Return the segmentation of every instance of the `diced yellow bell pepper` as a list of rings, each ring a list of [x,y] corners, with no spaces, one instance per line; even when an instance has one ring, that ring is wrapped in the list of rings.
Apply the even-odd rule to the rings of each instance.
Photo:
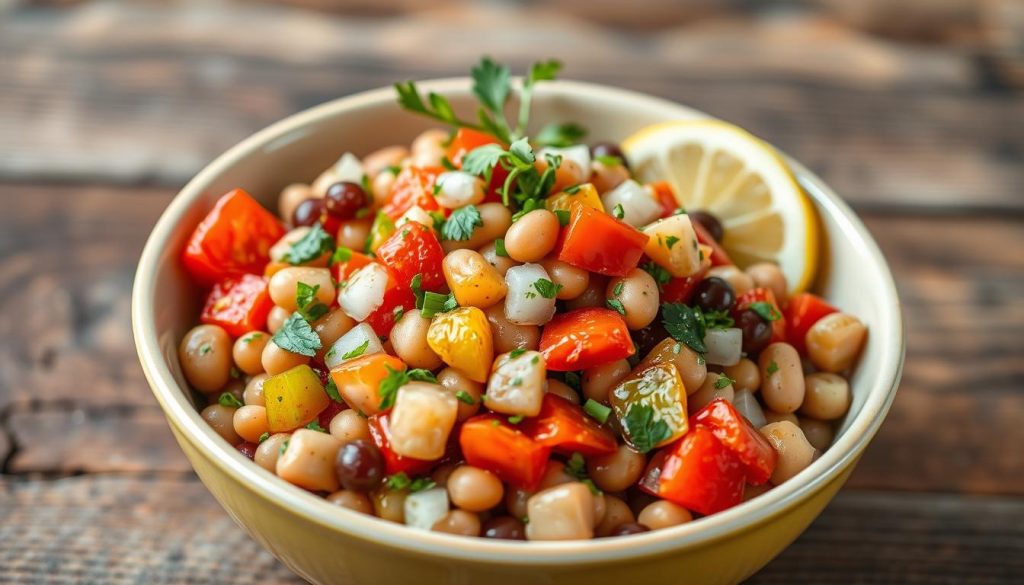
[[[680,278],[691,276],[699,270],[701,265],[698,241],[690,219],[684,213],[661,219],[646,226],[641,231],[649,237],[644,249],[645,254],[675,277]]]
[[[375,252],[396,230],[396,226],[393,220],[383,211],[379,211],[376,216],[371,226],[367,247],[369,252]]]
[[[562,210],[569,211],[573,201],[580,201],[582,204],[602,212],[605,211],[599,195],[595,187],[590,183],[585,183],[578,186],[578,190],[574,193],[568,193],[563,191],[550,196],[545,200],[545,207],[550,211]]]
[[[631,446],[640,448],[633,440],[632,435],[639,432],[649,435],[652,427],[662,420],[667,426],[668,434],[656,442],[655,447],[659,447],[670,443],[685,434],[688,428],[687,396],[682,379],[676,366],[671,363],[660,363],[639,371],[636,371],[612,389],[609,395],[611,406],[622,428],[624,438]],[[638,407],[652,410],[651,425],[644,429],[632,428],[629,421],[643,418],[636,415],[628,416],[631,410]]]
[[[447,313],[440,313],[434,316],[427,333],[427,341],[430,348],[446,363],[452,367],[459,370],[472,380],[482,383],[486,381],[494,357],[492,333],[489,323],[483,311],[476,307],[461,307]]]
[[[454,250],[443,259],[443,272],[448,285],[460,306],[475,306],[482,309],[490,307],[504,298],[507,292],[507,287],[503,276],[477,252],[472,250]]]
[[[308,423],[323,411],[330,404],[330,399],[321,384],[319,376],[307,365],[300,365],[281,373],[270,377],[264,383],[264,394],[269,432],[274,433],[291,431]]]
[[[380,412],[381,397],[378,391],[380,384],[390,373],[389,369],[402,372],[408,368],[401,359],[384,353],[374,353],[346,361],[331,370],[330,374],[342,398],[350,407],[368,416]]]

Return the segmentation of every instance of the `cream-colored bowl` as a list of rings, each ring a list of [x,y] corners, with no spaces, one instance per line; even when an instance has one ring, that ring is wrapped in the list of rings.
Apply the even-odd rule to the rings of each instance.
[[[856,216],[820,179],[793,161],[793,168],[818,209],[823,229],[823,263],[816,291],[868,323],[869,342],[852,381],[853,403],[832,447],[798,476],[760,497],[722,513],[681,526],[630,537],[587,541],[533,543],[464,538],[418,531],[339,508],[264,471],[227,444],[199,418],[179,367],[175,347],[197,317],[199,299],[177,260],[188,236],[220,194],[241,186],[273,210],[281,188],[294,181],[308,182],[346,151],[362,154],[389,144],[406,144],[431,121],[400,111],[390,87],[340,99],[294,115],[246,139],[215,160],[184,187],[158,221],[143,251],[134,285],[132,315],[135,340],[144,371],[178,441],[202,481],[231,516],[260,543],[296,573],[313,582],[354,584],[443,583],[472,585],[671,583],[735,583],[757,571],[793,541],[823,509],[847,478],[866,445],[876,433],[894,397],[903,362],[904,340],[899,303],[891,274],[874,241]],[[691,109],[637,93],[590,84],[562,81],[543,85],[536,94],[532,118],[535,125],[553,121],[577,121],[590,129],[589,140],[619,140],[650,123],[705,116]],[[459,111],[473,112],[468,79],[424,82],[421,87],[447,95]]]

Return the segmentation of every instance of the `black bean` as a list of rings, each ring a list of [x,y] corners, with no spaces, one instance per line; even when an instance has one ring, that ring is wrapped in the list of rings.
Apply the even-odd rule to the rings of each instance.
[[[758,353],[766,347],[770,343],[773,333],[771,324],[764,319],[754,311],[750,309],[745,309],[739,313],[735,322],[736,327],[740,328],[742,333],[742,350],[748,354],[754,354]]]
[[[716,277],[708,277],[701,281],[697,286],[694,291],[692,302],[705,311],[719,311],[731,309],[736,299],[736,295],[732,287],[726,280]]]
[[[716,242],[720,242],[724,236],[724,228],[719,219],[709,212],[698,210],[687,212],[691,221],[698,223],[714,238]]]

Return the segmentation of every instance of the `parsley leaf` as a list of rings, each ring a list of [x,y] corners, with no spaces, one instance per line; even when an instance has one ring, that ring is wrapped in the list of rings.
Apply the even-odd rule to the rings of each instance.
[[[563,287],[563,285],[558,285],[547,279],[541,278],[533,283],[533,286],[541,296],[548,299],[552,299],[556,297],[558,293]]]
[[[451,215],[445,223],[441,231],[442,238],[446,240],[461,241],[469,240],[477,227],[483,226],[483,221],[481,216],[475,205],[471,204],[454,210]]]
[[[719,378],[715,381],[714,386],[717,389],[723,389],[735,383],[735,381],[724,374],[719,374]]]
[[[770,303],[762,301],[752,303],[747,307],[752,310],[768,322],[776,321],[782,318],[782,316],[776,308]]]
[[[422,309],[424,296],[424,292],[422,289],[422,273],[418,273],[410,280],[410,286],[415,298],[415,309]]]
[[[301,355],[312,357],[322,346],[319,336],[313,331],[310,325],[298,311],[290,316],[272,337],[272,341],[282,349]]]
[[[611,167],[620,165],[623,161],[620,157],[612,155],[600,155],[596,157],[595,156],[594,161],[600,163],[606,167]]]
[[[265,441],[270,438],[270,433],[268,432],[263,432],[258,439],[258,444],[262,444]]]
[[[505,246],[503,238],[499,238],[494,241],[495,249],[495,254],[500,257],[509,257]]]
[[[625,214],[624,208],[622,204],[618,202],[613,209],[612,215],[617,219],[623,219]]]
[[[473,405],[477,403],[472,396],[467,392],[463,390],[458,390],[455,395],[458,400],[463,403],[469,405]]]
[[[380,408],[381,411],[391,408],[394,404],[397,393],[401,386],[412,381],[419,381],[437,383],[437,379],[429,370],[421,369],[412,369],[403,371],[392,369],[389,365],[384,365],[389,374],[380,382],[378,389],[378,394],[382,397]]]
[[[477,66],[472,68],[471,73],[474,82],[472,89],[484,107],[494,113],[499,114],[504,122],[503,108],[509,96],[511,75],[508,67],[496,63],[488,57],[484,57]]]
[[[671,273],[667,270],[653,261],[649,261],[640,266],[641,269],[649,273],[658,285],[659,289],[664,285],[670,282],[672,278]]]
[[[421,477],[413,479],[409,485],[409,489],[413,493],[433,488],[438,484],[430,477]]]
[[[329,266],[333,266],[335,264],[349,261],[352,257],[353,252],[351,249],[344,246],[339,246],[335,251],[330,259]]]
[[[579,143],[587,134],[586,129],[579,125],[571,122],[560,124],[554,123],[544,126],[537,134],[534,140],[535,143],[541,146],[566,147]]]
[[[394,87],[397,93],[399,105],[405,110],[426,116],[445,123],[460,127],[466,127],[484,131],[484,128],[471,122],[465,121],[456,117],[452,108],[446,98],[434,93],[428,95],[429,107],[423,100],[416,85],[412,80],[402,83],[395,83]],[[388,169],[397,175],[400,169],[396,170]]]
[[[571,213],[567,210],[557,209],[553,211],[557,218],[561,227],[565,227],[569,224],[571,219]]]
[[[328,431],[320,425],[317,420],[313,420],[305,426],[305,428],[311,430],[319,432],[327,433]]]
[[[476,148],[467,153],[463,158],[462,165],[462,171],[479,176],[488,175],[508,153],[498,144],[488,144]]]
[[[514,425],[518,424],[523,421],[525,417],[522,415],[513,415],[515,416],[511,416],[507,419],[509,423]]]
[[[667,248],[671,250],[675,244],[679,242],[680,238],[676,236],[670,236],[672,235],[666,237],[665,242]]]
[[[516,348],[509,352],[509,356],[512,360],[513,359],[518,357],[527,351],[525,348]]]
[[[293,265],[300,265],[315,260],[324,254],[334,249],[335,245],[334,239],[322,229],[319,223],[315,223],[312,227],[302,238],[292,244],[284,259]]]
[[[727,310],[712,310],[703,313],[706,329],[727,329],[733,327],[734,321]]]
[[[317,320],[328,312],[329,308],[318,300],[317,295],[321,285],[311,286],[302,282],[297,283],[296,301],[297,311],[305,319],[310,322]]]
[[[235,408],[239,408],[245,405],[234,395],[229,392],[225,392],[220,395],[218,399],[218,403],[223,406]]]
[[[779,367],[776,361],[772,360],[768,365],[766,370],[768,375],[771,375],[779,371]]]
[[[663,420],[654,421],[654,412],[651,406],[644,404],[634,404],[627,412],[623,420],[623,426],[631,445],[641,453],[646,453],[653,449],[657,444],[671,436],[670,426]]]
[[[606,306],[609,308],[614,310],[624,317],[626,314],[626,310],[623,304],[620,300],[616,299],[606,299]]]
[[[368,348],[369,344],[369,339],[366,339],[363,343],[358,346],[350,351],[342,355],[342,359],[346,360],[354,358],[363,355]]]
[[[328,381],[325,387],[325,391],[332,400],[339,403],[343,402],[342,398],[338,390],[337,386],[332,377],[328,377]]]
[[[388,476],[386,480],[387,487],[393,490],[402,490],[407,488],[411,483],[411,481],[405,472],[401,472]]]
[[[694,309],[680,303],[664,303],[662,306],[663,322],[667,332],[676,340],[684,343],[695,351],[702,354],[708,351],[703,341],[706,333],[706,325],[702,314],[699,309]]]

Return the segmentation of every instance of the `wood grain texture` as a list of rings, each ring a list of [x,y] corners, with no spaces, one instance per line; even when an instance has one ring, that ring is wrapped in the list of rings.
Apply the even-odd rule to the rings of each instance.
[[[1000,73],[1016,63],[1012,48],[993,67],[994,58],[979,59],[978,43],[950,43],[934,51],[853,29],[842,10],[786,10],[758,19],[696,1],[672,18],[634,28],[613,28],[580,2],[511,4],[446,2],[412,10],[400,2],[388,3],[383,17],[352,7],[329,15],[266,4],[156,3],[134,4],[82,3],[59,12],[14,8],[0,26],[0,93],[0,178],[181,184],[214,156],[257,129],[291,113],[329,99],[403,79],[465,74],[480,52],[514,63],[519,71],[538,56],[555,55],[567,62],[566,76],[646,91],[688,104],[749,128],[807,163],[847,197],[860,205],[1024,210],[1024,125],[1009,122],[1024,119],[1024,84]]]
[[[52,481],[30,482],[0,478],[0,516],[8,520],[0,524],[0,562],[6,582],[25,584],[100,581],[113,584],[144,583],[302,583],[236,527],[198,481],[185,476],[110,476],[92,475]],[[749,582],[758,584],[889,583],[893,582],[1011,584],[1024,570],[1024,501],[982,496],[966,500],[941,494],[894,494],[843,491],[794,545]]]

